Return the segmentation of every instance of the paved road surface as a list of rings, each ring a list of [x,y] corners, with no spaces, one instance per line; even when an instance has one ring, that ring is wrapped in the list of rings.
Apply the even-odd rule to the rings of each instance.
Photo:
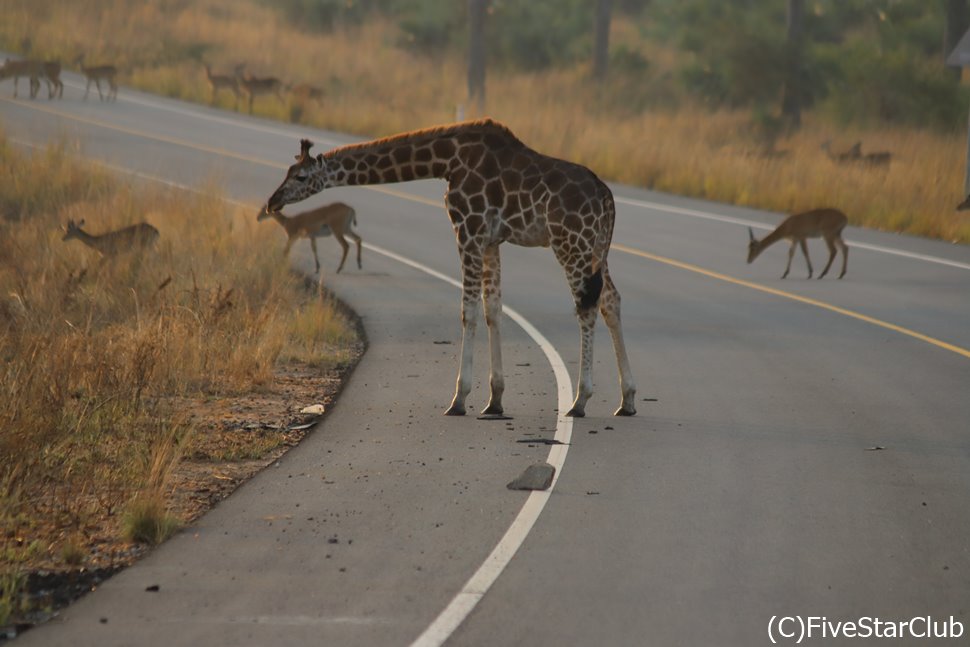
[[[619,213],[610,267],[623,297],[623,321],[639,389],[637,418],[611,418],[619,396],[614,360],[604,325],[597,329],[594,396],[582,421],[557,418],[560,388],[550,360],[559,357],[575,379],[579,335],[564,277],[549,251],[503,247],[505,302],[537,329],[531,334],[507,317],[503,325],[510,422],[444,418],[457,368],[459,292],[441,276],[457,278],[458,264],[452,233],[440,203],[444,184],[432,181],[385,187],[335,189],[307,205],[340,199],[355,205],[365,242],[364,265],[334,276],[338,247],[325,239],[320,246],[329,285],[362,315],[372,345],[334,410],[307,440],[173,540],[48,623],[18,639],[23,645],[403,645],[419,638],[457,645],[766,645],[771,616],[825,616],[832,621],[952,616],[970,626],[970,248],[856,229],[846,231],[852,255],[846,280],[805,281],[800,257],[789,280],[780,281],[786,250],[776,245],[750,266],[744,264],[749,221],[763,234],[780,216],[615,186]],[[160,99],[122,89],[117,103],[83,102],[81,81],[69,73],[63,102],[12,100],[8,85],[0,85],[0,126],[18,146],[77,140],[82,154],[137,173],[196,187],[211,179],[233,199],[257,205],[276,187],[302,136],[311,136],[321,151],[351,138]],[[553,450],[563,469],[551,495],[506,491],[505,484],[532,461],[545,460],[550,448],[516,441],[558,435],[571,443]],[[487,363],[482,325],[471,406],[485,406]],[[283,234],[268,221],[266,254],[280,254]],[[402,264],[372,246],[401,255],[423,267]],[[313,268],[304,242],[294,260]],[[817,266],[824,260],[824,246],[811,244]]]

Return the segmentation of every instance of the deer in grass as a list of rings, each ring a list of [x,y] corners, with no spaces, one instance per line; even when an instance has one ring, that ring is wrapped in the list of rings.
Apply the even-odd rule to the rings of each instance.
[[[62,98],[63,92],[63,84],[60,78],[61,64],[57,61],[21,60],[14,60],[6,59],[4,63],[0,68],[0,80],[13,77],[14,81],[14,98],[18,96],[19,77],[29,77],[30,99],[35,98],[39,90],[41,78],[46,81],[49,93],[48,99],[53,99],[55,95]]]
[[[324,93],[321,88],[304,83],[289,86],[287,89],[298,102],[302,103],[306,103],[310,101],[322,101]]]
[[[284,257],[288,256],[293,243],[300,238],[309,239],[314,256],[317,273],[321,269],[317,253],[316,238],[333,235],[343,250],[337,273],[342,270],[349,250],[349,245],[345,239],[345,235],[356,241],[358,269],[362,268],[361,259],[362,238],[352,228],[356,223],[355,209],[346,204],[337,202],[288,217],[277,211],[269,211],[264,207],[257,216],[258,222],[272,217],[285,229],[288,238],[284,251]]]
[[[212,93],[210,103],[215,104],[219,90],[226,89],[234,94],[236,101],[236,108],[237,110],[240,97],[240,92],[238,79],[234,76],[229,75],[213,74],[211,68],[208,64],[204,64],[207,78]]]
[[[87,81],[85,94],[83,98],[86,100],[89,94],[91,83],[95,84],[99,94],[99,99],[103,101],[117,100],[117,92],[118,88],[115,79],[119,70],[113,65],[104,65],[88,67],[84,65],[84,60],[85,56],[82,52],[75,60],[75,64],[79,66]],[[101,85],[102,80],[106,81],[108,88],[107,98],[102,92]]]
[[[847,164],[859,164],[864,166],[877,167],[888,167],[891,162],[892,157],[892,153],[888,151],[881,151],[862,154],[862,145],[861,141],[857,142],[849,149],[845,152],[841,153],[832,152],[830,139],[821,145],[822,150],[825,151],[829,158],[838,163]]]
[[[70,219],[64,229],[63,241],[78,239],[86,245],[99,252],[103,258],[113,257],[126,252],[149,248],[154,245],[159,236],[158,230],[150,224],[142,222],[100,235],[91,235],[80,228],[86,223],[83,219],[78,222]]]
[[[249,72],[245,70],[245,64],[241,64],[236,67],[236,75],[241,91],[247,96],[249,112],[252,115],[254,98],[258,95],[267,95],[271,94],[275,95],[281,104],[285,104],[282,94],[283,84],[277,77],[265,77],[261,78],[252,76]]]
[[[837,209],[823,208],[800,213],[789,216],[772,232],[759,241],[755,237],[753,231],[749,226],[750,237],[747,262],[752,263],[765,248],[782,239],[787,239],[791,243],[788,255],[788,261],[782,279],[788,276],[796,245],[800,246],[805,257],[808,268],[808,278],[812,278],[813,270],[808,252],[806,240],[810,238],[823,238],[829,250],[830,255],[827,264],[818,278],[823,278],[829,270],[837,253],[837,248],[842,251],[843,261],[839,280],[846,274],[848,247],[840,235],[848,222],[846,215]]]

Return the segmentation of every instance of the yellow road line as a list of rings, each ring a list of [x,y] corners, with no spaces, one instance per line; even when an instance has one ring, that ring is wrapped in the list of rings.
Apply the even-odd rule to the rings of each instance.
[[[902,334],[906,335],[963,356],[970,359],[970,350],[945,342],[923,334],[867,315],[800,295],[729,276],[688,263],[653,254],[621,244],[613,243],[612,249],[704,275],[708,277],[827,310]]]
[[[282,164],[237,153],[222,148],[209,146],[174,137],[150,133],[93,118],[74,115],[48,106],[39,104],[26,106],[29,108],[82,123],[139,137],[188,148],[211,154],[277,169],[286,170],[289,165]],[[396,197],[437,207],[443,207],[443,200],[433,200],[380,186],[366,186],[367,189]],[[24,105],[9,98],[2,98],[8,102],[20,106]]]
[[[719,280],[830,311],[914,338],[965,357],[970,358],[970,350],[939,340],[916,331],[837,306],[782,290],[739,279],[694,265],[658,255],[613,242],[612,249],[686,270]],[[285,165],[232,152],[222,148],[212,147],[177,138],[152,134],[96,119],[74,115],[41,104],[30,104],[32,109],[95,126],[221,156],[278,169],[287,169]],[[368,189],[406,200],[438,207],[442,206],[442,202],[379,186],[367,186]],[[3,100],[22,105],[9,99]]]

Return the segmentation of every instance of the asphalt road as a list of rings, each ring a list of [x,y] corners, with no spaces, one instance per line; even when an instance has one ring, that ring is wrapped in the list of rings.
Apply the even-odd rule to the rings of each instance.
[[[767,231],[780,216],[617,186],[618,221],[609,265],[623,299],[623,323],[639,391],[636,418],[612,418],[619,397],[615,364],[604,325],[597,327],[593,395],[584,420],[568,421],[556,413],[570,394],[561,369],[576,377],[579,335],[564,277],[548,250],[503,247],[504,301],[536,329],[531,333],[506,316],[503,326],[509,422],[444,417],[457,373],[460,292],[443,278],[459,276],[453,234],[440,204],[444,183],[432,182],[334,190],[306,204],[343,200],[357,208],[365,265],[333,275],[339,257],[336,242],[319,242],[327,283],[363,317],[371,346],[333,411],[306,441],[172,540],[46,624],[17,639],[23,645],[400,645],[408,643],[470,645],[768,645],[771,618],[825,616],[831,623],[868,617],[897,622],[926,616],[963,622],[966,642],[970,623],[970,247],[849,228],[850,257],[846,280],[806,281],[800,256],[788,280],[780,280],[787,250],[780,244],[746,266],[747,222]],[[30,146],[65,138],[79,143],[81,154],[145,176],[196,187],[216,184],[230,197],[257,207],[278,183],[305,135],[323,150],[352,138],[151,97],[122,88],[117,103],[83,102],[81,80],[68,73],[64,101],[12,100],[10,84],[0,84],[0,126],[13,143]],[[530,495],[504,488],[529,463],[548,458],[550,447],[516,441],[556,436],[570,444],[551,448],[560,475],[551,493]],[[481,408],[487,400],[486,335],[481,324],[471,407]],[[283,232],[267,221],[267,255],[282,252]],[[301,242],[292,260],[312,272],[310,248]],[[812,241],[816,267],[825,260],[822,242]],[[797,618],[772,628],[788,633],[799,631]],[[838,637],[804,644],[845,644]],[[422,267],[384,255],[385,249]]]

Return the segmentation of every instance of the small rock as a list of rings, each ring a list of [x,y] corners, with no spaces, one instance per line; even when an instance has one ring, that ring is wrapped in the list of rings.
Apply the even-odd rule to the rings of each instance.
[[[157,592],[160,590],[160,586],[156,584],[146,587],[145,591],[148,592]]]
[[[301,414],[322,415],[324,412],[324,404],[315,404],[303,408],[300,411]]]
[[[530,465],[518,478],[507,484],[507,488],[513,490],[545,490],[549,488],[555,474],[555,468],[549,464],[544,462],[541,462]]]

